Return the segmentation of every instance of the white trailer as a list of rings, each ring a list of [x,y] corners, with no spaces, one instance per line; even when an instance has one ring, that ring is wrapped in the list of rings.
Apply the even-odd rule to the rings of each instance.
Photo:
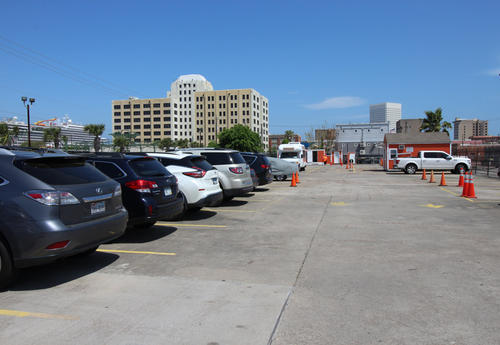
[[[305,146],[298,142],[289,142],[291,143],[279,145],[278,150],[278,158],[297,164],[301,171],[305,170],[306,164],[305,159],[306,151]]]

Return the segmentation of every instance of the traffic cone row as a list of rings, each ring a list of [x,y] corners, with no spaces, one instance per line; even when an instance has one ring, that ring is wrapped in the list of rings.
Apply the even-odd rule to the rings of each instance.
[[[471,172],[466,172],[464,173],[461,169],[459,179],[457,187],[463,187],[461,197],[472,198],[477,198],[476,193],[475,195],[474,178]],[[447,186],[445,177],[444,172],[442,172],[439,186]],[[433,170],[431,170],[430,178],[428,183],[436,183],[435,178]],[[421,180],[427,180],[426,170],[423,169]]]
[[[290,187],[296,187],[299,182],[300,184],[298,171],[292,174],[292,179]]]

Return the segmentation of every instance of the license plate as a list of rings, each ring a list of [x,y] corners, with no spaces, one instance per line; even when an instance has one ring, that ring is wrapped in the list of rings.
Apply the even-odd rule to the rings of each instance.
[[[217,179],[218,180],[217,178],[212,178],[212,180],[213,184],[217,184],[218,183]]]
[[[105,201],[101,201],[97,202],[91,203],[91,215],[97,214],[105,212]]]
[[[166,187],[164,190],[164,195],[166,196],[170,196],[172,193],[172,191],[170,187]]]

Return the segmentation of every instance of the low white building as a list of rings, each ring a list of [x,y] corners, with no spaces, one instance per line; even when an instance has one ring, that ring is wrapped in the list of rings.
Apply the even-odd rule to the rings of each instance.
[[[344,153],[351,152],[355,152],[360,157],[382,157],[383,153],[383,143],[385,134],[389,133],[389,122],[383,123],[369,123],[337,125],[336,128],[336,150]]]

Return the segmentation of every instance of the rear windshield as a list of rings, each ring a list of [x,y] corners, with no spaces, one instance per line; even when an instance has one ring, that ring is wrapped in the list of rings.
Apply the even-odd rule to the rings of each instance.
[[[139,176],[166,176],[171,175],[160,162],[153,158],[141,158],[130,161],[130,166],[135,172]]]
[[[296,152],[282,152],[280,156],[280,158],[298,158],[298,153]]]
[[[234,164],[246,163],[242,156],[239,152],[233,152],[235,153],[230,153],[230,155],[232,159]]]
[[[255,161],[257,157],[256,156],[242,155],[246,162],[250,165]]]
[[[215,168],[204,158],[202,157],[197,157],[191,159],[192,166],[199,168],[206,171],[207,171]]]
[[[85,159],[81,158],[73,158],[51,157],[49,158],[42,158],[26,160],[16,161],[15,165],[22,170],[40,180],[50,185],[64,185],[81,184],[97,182],[101,182],[107,180],[108,178],[93,166],[85,162]]]
[[[236,164],[245,163],[245,161],[239,152],[226,153],[222,152],[203,152],[202,155],[206,156],[208,161],[213,165],[219,165]]]

